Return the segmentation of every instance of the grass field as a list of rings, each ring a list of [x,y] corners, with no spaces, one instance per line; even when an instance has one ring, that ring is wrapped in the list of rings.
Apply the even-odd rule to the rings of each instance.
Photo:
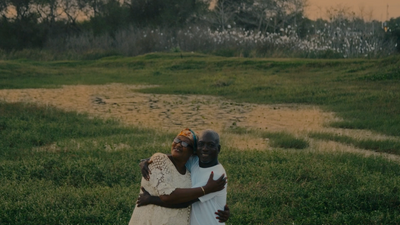
[[[109,57],[98,60],[76,61],[63,61],[41,62],[25,60],[0,61],[0,88],[24,88],[55,87],[65,84],[103,84],[112,82],[116,83],[137,84],[154,84],[163,86],[143,91],[150,93],[201,94],[222,96],[241,102],[264,103],[291,103],[312,104],[321,106],[327,110],[335,112],[345,120],[331,124],[331,126],[354,129],[366,129],[373,130],[389,135],[400,136],[400,57],[394,57],[381,60],[325,60],[283,59],[277,60],[212,57],[196,54],[166,54],[158,53],[131,58]]]
[[[114,83],[163,85],[159,87],[141,90],[148,93],[199,94],[222,96],[239,102],[268,103],[293,103],[317,105],[328,111],[334,112],[343,119],[329,126],[353,129],[366,129],[392,137],[389,141],[359,139],[328,133],[313,133],[307,138],[335,141],[365,149],[394,154],[399,154],[400,120],[400,58],[396,57],[379,60],[354,60],[252,59],[213,57],[196,54],[160,54],[156,53],[132,58],[113,57],[84,61],[55,61],[45,62],[25,60],[0,61],[0,88],[55,88],[65,84],[99,84]],[[137,164],[141,158],[146,158],[155,152],[169,152],[169,146],[176,133],[164,133],[156,130],[132,127],[110,120],[93,119],[87,115],[61,111],[49,106],[40,106],[24,103],[0,103],[0,212],[0,224],[125,224],[129,221],[139,188],[140,175]],[[352,153],[320,151],[309,146],[306,139],[300,139],[284,133],[256,132],[233,127],[229,132],[236,133],[252,133],[275,141],[272,151],[243,151],[233,148],[224,148],[219,157],[229,176],[228,199],[232,216],[228,224],[400,224],[400,163],[379,157],[367,157]]]

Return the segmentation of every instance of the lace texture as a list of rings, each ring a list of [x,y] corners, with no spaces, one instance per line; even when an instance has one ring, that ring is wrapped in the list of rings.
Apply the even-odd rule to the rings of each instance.
[[[169,195],[177,188],[191,188],[190,172],[188,170],[185,175],[179,173],[167,155],[160,153],[156,153],[150,159],[154,162],[148,166],[151,171],[150,180],[148,181],[142,178],[141,184],[152,196]],[[145,206],[139,207],[136,206],[131,218],[129,225],[182,225],[189,225],[190,221],[190,207],[182,209],[171,209],[153,205],[149,205]]]

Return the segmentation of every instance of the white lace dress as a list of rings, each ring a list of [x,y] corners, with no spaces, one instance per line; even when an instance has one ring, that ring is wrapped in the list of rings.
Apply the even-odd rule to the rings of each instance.
[[[149,182],[142,177],[141,186],[145,188],[150,194],[154,196],[167,195],[171,194],[176,188],[191,188],[191,178],[188,170],[185,175],[179,173],[167,155],[160,153],[156,153],[151,157],[152,163],[148,166],[151,171]],[[190,207],[181,209],[173,209],[152,205],[147,205],[140,207],[135,206],[129,225],[189,225],[190,221]]]

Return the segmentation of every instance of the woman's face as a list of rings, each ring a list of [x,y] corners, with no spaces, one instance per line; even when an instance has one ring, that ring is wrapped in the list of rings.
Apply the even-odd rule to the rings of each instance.
[[[186,160],[186,162],[193,153],[193,147],[191,142],[190,139],[184,136],[177,136],[172,143],[171,152],[172,157],[181,160]],[[187,144],[184,144],[186,143],[190,145],[183,147]],[[183,143],[181,142],[186,142],[184,143]]]

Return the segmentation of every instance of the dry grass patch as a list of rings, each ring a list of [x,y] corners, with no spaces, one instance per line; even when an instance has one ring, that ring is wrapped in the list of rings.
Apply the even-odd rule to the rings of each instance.
[[[255,131],[276,133],[277,132],[285,132],[304,139],[311,132],[326,132],[345,135],[356,138],[363,137],[374,140],[399,139],[395,137],[390,137],[369,131],[332,128],[327,127],[328,123],[341,120],[332,113],[323,111],[315,106],[292,104],[285,104],[265,105],[233,102],[220,97],[192,95],[175,95],[145,94],[136,92],[136,90],[155,86],[114,84],[105,85],[83,85],[65,86],[55,89],[8,89],[0,90],[0,98],[7,102],[31,102],[41,105],[48,105],[69,111],[75,111],[79,113],[86,113],[93,117],[98,117],[106,119],[116,119],[124,124],[142,127],[154,128],[163,132],[175,132],[187,126],[198,131],[209,128],[213,129],[221,133],[223,144],[243,150],[250,149],[264,150],[269,148],[270,144],[268,138],[261,138],[257,135],[243,133],[239,134],[225,132],[228,127],[235,126]],[[46,146],[46,151],[55,151],[55,146]],[[117,149],[121,147],[109,145],[109,149]]]

